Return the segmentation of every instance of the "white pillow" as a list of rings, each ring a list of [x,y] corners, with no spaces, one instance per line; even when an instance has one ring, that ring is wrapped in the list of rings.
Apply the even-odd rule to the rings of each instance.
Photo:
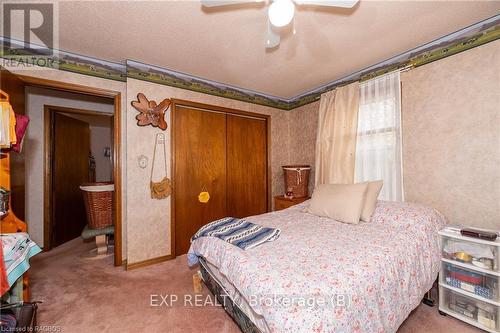
[[[359,184],[324,184],[320,185],[314,190],[308,210],[309,213],[319,216],[328,217],[340,222],[355,224],[359,223],[361,214],[363,208],[368,185],[368,183],[361,183]]]
[[[361,220],[366,222],[370,222],[371,217],[375,209],[378,197],[380,192],[383,185],[383,180],[376,180],[378,181],[366,182],[368,186],[366,193],[366,197],[361,214]]]

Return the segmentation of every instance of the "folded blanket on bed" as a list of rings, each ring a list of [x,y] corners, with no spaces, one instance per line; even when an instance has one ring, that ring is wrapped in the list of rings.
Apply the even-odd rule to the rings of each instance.
[[[247,250],[277,239],[281,233],[280,229],[265,227],[239,219],[231,217],[227,217],[211,222],[204,226],[191,238],[191,242],[201,237],[215,237],[225,241],[244,250]],[[188,254],[188,260],[190,264],[197,261],[196,258],[190,258],[190,254]]]
[[[279,236],[281,232],[280,229],[269,228],[248,222],[244,220],[231,217],[227,217],[222,219],[212,222],[204,226],[191,238],[191,242],[200,237],[216,237],[223,240],[244,250],[251,249],[264,243],[276,240]]]

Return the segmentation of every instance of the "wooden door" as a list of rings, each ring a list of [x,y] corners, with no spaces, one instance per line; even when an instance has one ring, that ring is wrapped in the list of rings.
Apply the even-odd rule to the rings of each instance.
[[[90,131],[88,123],[57,113],[54,113],[53,131],[53,162],[52,177],[53,181],[52,192],[52,218],[51,247],[54,247],[80,236],[83,229],[87,222],[86,213],[82,195],[79,186],[88,181],[89,158],[90,146]]]
[[[11,195],[11,207],[16,216],[22,220],[25,220],[25,161],[23,150],[21,153],[10,152],[10,187],[12,192]],[[23,115],[25,114],[25,83],[15,75],[2,67],[0,67],[0,88],[7,93],[10,97],[9,101],[15,113]]]
[[[222,113],[208,112],[188,107],[176,106],[172,116],[174,156],[174,185],[175,239],[175,255],[187,254],[190,244],[190,239],[199,228],[209,222],[226,216],[226,115]],[[208,191],[211,197],[207,203],[202,203],[198,200],[198,196],[202,190]]]
[[[232,115],[227,114],[227,188],[231,189],[227,194],[227,215],[240,218],[248,216],[261,214],[267,212],[268,202],[267,187],[268,189],[267,174],[267,127],[266,120]]]

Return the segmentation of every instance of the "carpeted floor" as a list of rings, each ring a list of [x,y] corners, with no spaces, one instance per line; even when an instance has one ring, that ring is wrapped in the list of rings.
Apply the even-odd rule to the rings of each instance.
[[[185,256],[181,256],[171,261],[131,271],[113,267],[111,257],[97,260],[85,259],[85,255],[94,245],[90,243],[84,243],[79,239],[75,239],[49,252],[37,255],[32,261],[31,278],[31,299],[43,301],[39,308],[39,325],[46,325],[45,330],[74,333],[111,332],[208,332],[226,333],[241,332],[237,326],[221,307],[213,306],[213,300],[205,286],[202,295],[191,299],[191,304],[184,305],[183,294],[192,294],[192,276],[195,271],[188,269]],[[437,308],[420,305],[401,326],[398,332],[403,333],[425,332],[429,333],[464,332],[482,332],[449,316],[445,317],[438,315]],[[166,295],[176,295],[180,299],[172,306],[166,306],[165,302],[170,300]],[[153,297],[153,303],[161,306],[151,306],[151,295],[163,295]]]

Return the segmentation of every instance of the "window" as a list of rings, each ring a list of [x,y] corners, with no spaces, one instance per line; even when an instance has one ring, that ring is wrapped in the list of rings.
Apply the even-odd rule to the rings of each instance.
[[[384,183],[379,198],[383,200],[403,201],[402,178],[401,135],[401,109],[400,104],[401,98],[400,75],[398,71],[364,82],[360,86],[360,97],[358,117],[358,126],[356,147],[355,182],[369,181],[382,179]]]

